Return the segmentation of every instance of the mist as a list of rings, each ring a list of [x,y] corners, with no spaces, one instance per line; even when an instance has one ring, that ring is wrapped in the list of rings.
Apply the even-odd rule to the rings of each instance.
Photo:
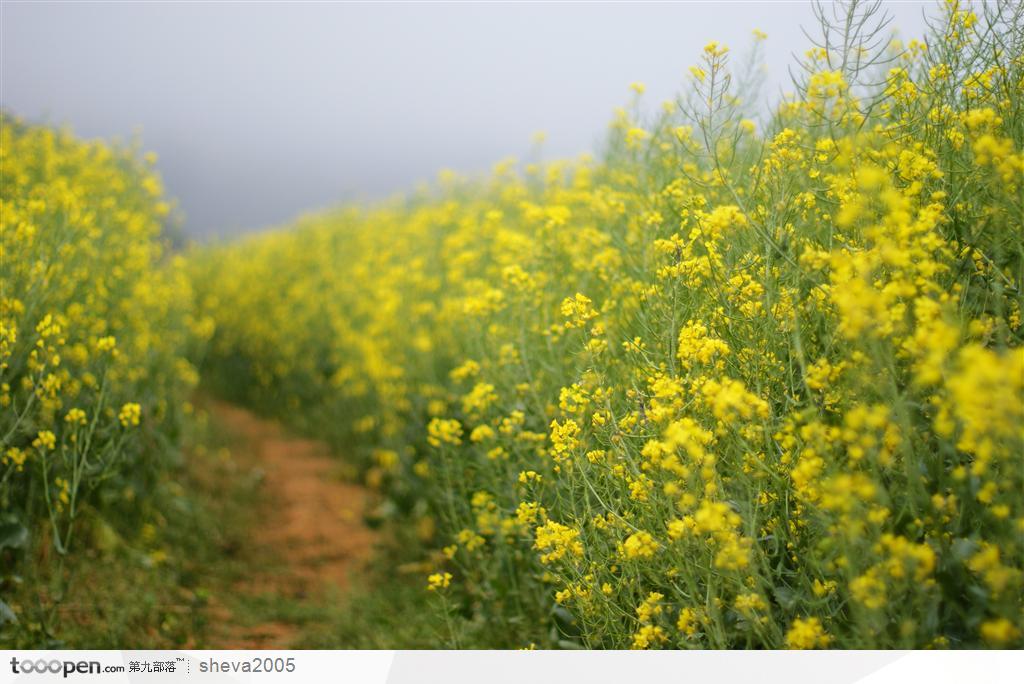
[[[614,108],[630,100],[629,83],[646,83],[645,105],[652,110],[681,90],[702,46],[713,38],[742,53],[752,45],[754,28],[765,32],[765,110],[788,83],[787,66],[810,45],[799,29],[816,25],[809,3],[434,4],[422,3],[82,3],[9,2],[0,3],[0,107],[29,120],[71,126],[81,137],[140,137],[144,149],[156,151],[168,194],[177,201],[187,234],[199,239],[233,235],[282,223],[302,212],[343,202],[371,200],[409,189],[445,168],[467,173],[481,172],[505,157],[530,155],[532,133],[545,131],[544,159],[572,156],[598,149]],[[931,3],[907,2],[887,5],[903,38],[920,36]]]

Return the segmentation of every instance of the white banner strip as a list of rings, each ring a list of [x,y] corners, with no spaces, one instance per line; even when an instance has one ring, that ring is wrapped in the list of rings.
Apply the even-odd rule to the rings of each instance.
[[[652,677],[671,682],[737,682],[763,684],[902,684],[924,680],[931,684],[1018,684],[1024,675],[1024,651],[681,651],[657,652],[595,651],[167,651],[1,651],[0,682],[93,682],[111,684],[126,682],[220,682],[229,683],[318,682],[370,684],[564,684],[576,682],[591,684],[625,684]]]

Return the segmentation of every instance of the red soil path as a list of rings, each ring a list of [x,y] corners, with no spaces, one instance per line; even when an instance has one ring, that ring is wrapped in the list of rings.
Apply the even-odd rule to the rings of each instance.
[[[324,443],[292,436],[276,423],[258,417],[248,411],[226,403],[212,402],[207,405],[214,423],[222,427],[231,441],[232,456],[241,464],[264,471],[258,524],[254,525],[253,558],[274,558],[271,568],[254,567],[251,576],[236,587],[237,591],[253,595],[270,594],[297,601],[315,601],[347,587],[353,574],[360,572],[371,555],[376,535],[362,523],[362,515],[370,494],[365,488],[343,481],[338,475],[339,463]],[[219,602],[210,610],[212,646],[219,648],[288,648],[297,635],[298,626],[286,622],[274,622],[248,626],[236,624],[231,609]]]

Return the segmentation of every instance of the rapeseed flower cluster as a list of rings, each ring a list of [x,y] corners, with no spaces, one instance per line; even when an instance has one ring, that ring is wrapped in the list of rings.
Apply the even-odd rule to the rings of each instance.
[[[198,371],[186,359],[212,323],[191,317],[192,290],[181,257],[172,257],[162,228],[170,213],[150,158],[142,158],[135,149],[78,140],[70,132],[27,124],[3,113],[0,117],[0,524],[4,528],[0,548],[5,564],[0,580],[6,585],[16,573],[33,581],[45,574],[20,563],[49,562],[60,568],[87,534],[75,534],[87,509],[90,521],[105,520],[130,534],[130,520],[141,524],[140,508],[177,457],[173,448]],[[55,585],[30,588],[48,613],[65,577],[58,572]],[[31,605],[1,606],[17,615]]]
[[[434,187],[370,208],[346,208],[303,218],[294,227],[197,253],[190,262],[201,309],[217,321],[207,372],[248,401],[365,458],[386,448],[390,477],[380,485],[399,523],[433,520],[436,573],[429,582],[468,629],[485,624],[511,646],[526,644],[628,648],[1021,646],[1024,629],[1024,246],[1021,160],[1024,153],[1024,26],[1019,8],[1003,3],[970,9],[952,0],[941,5],[927,40],[875,48],[861,31],[805,55],[798,90],[755,124],[730,69],[731,50],[710,42],[691,71],[690,92],[646,120],[634,105],[615,114],[602,156],[542,164],[501,163],[483,180],[444,175]]]

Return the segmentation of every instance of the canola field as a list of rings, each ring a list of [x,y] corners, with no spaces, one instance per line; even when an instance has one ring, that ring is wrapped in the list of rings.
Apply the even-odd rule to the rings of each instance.
[[[5,114],[0,121],[0,278],[0,589],[0,599],[27,580],[17,560],[33,549],[41,565],[61,568],[83,535],[90,538],[104,519],[130,520],[139,528],[153,512],[149,495],[176,457],[175,445],[198,373],[187,358],[211,327],[193,318],[192,293],[182,255],[170,257],[170,245],[160,232],[170,209],[150,160],[142,159],[135,149],[77,140],[69,132],[28,125]],[[12,606],[0,601],[0,626],[16,620]],[[67,589],[59,578],[40,591],[58,597]]]
[[[79,500],[112,507],[128,492],[144,497],[146,474],[162,467],[151,446],[171,442],[196,372],[188,361],[208,339],[200,371],[210,389],[332,443],[381,497],[380,516],[406,545],[442,636],[437,647],[640,648],[957,648],[1024,647],[1024,10],[1011,4],[968,10],[947,1],[924,39],[878,46],[866,15],[838,43],[810,49],[798,66],[795,93],[769,112],[743,92],[744,75],[730,48],[711,41],[687,73],[687,91],[646,118],[642,84],[612,122],[604,149],[593,157],[531,165],[501,163],[485,179],[443,175],[434,187],[388,202],[309,215],[288,228],[168,259],[156,233],[163,206],[157,182],[129,155],[5,119],[3,132],[2,465],[0,500],[10,525],[49,525],[58,550],[67,545]]]

